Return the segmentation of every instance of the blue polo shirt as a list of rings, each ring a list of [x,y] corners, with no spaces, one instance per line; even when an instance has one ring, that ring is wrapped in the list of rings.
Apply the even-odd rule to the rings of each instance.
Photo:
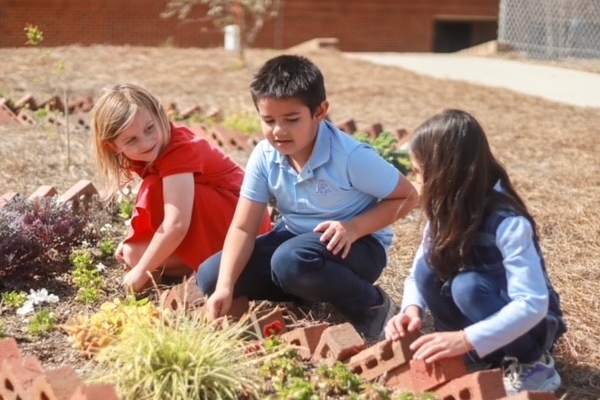
[[[329,220],[342,221],[350,219],[373,207],[379,200],[388,197],[393,191],[398,183],[400,172],[390,163],[380,156],[372,146],[358,141],[329,122],[324,120],[320,125],[312,154],[301,172],[297,173],[289,163],[287,157],[278,152],[267,140],[260,141],[253,150],[246,166],[245,175],[241,190],[242,197],[256,202],[267,203],[271,197],[274,197],[286,228],[294,234],[311,233],[318,223]],[[393,228],[389,226],[372,234],[381,242],[387,252],[392,241]]]

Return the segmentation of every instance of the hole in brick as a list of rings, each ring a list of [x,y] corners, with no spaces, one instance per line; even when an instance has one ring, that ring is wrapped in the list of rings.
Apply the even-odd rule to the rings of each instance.
[[[9,379],[5,379],[4,386],[8,391],[12,392],[14,391],[14,387],[10,381]]]
[[[296,340],[293,340],[292,339],[291,344],[297,346],[301,346],[300,340],[298,339],[294,339]]]
[[[356,366],[350,371],[355,374],[360,375],[363,371],[362,367],[359,365]]]
[[[365,361],[365,365],[368,369],[372,369],[377,367],[378,363],[377,359],[375,357],[369,356]]]
[[[386,341],[381,350],[381,359],[384,361],[390,360],[394,357],[394,353],[392,347],[392,341]]]
[[[48,395],[47,396],[45,392],[42,392],[40,396],[41,400],[50,400],[50,397]]]
[[[459,399],[462,400],[468,400],[472,399],[471,393],[469,389],[467,388],[463,388],[459,393]]]
[[[443,397],[443,399],[441,400],[456,400],[454,396],[450,395]]]

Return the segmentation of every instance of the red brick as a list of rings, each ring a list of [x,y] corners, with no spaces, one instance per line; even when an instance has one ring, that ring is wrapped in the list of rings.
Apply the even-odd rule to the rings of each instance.
[[[161,307],[173,310],[182,309],[186,310],[203,304],[204,296],[196,285],[195,275],[193,275],[182,283],[174,286],[162,292],[160,296],[159,303]]]
[[[73,395],[69,400],[120,400],[114,385],[104,384],[93,384],[95,385],[79,386]]]
[[[444,358],[431,363],[427,363],[423,360],[418,360],[414,359],[410,360],[410,371],[413,384],[413,390],[421,392],[430,390],[442,384],[467,374],[467,370],[462,355],[456,357]]]
[[[38,107],[37,103],[35,100],[34,96],[31,94],[25,94],[25,95],[15,102],[15,109],[20,110],[24,108],[31,110],[36,110]]]
[[[27,356],[22,358],[9,358],[5,359],[0,367],[0,397],[5,400],[22,399],[29,399],[32,395],[33,383],[36,378],[44,373],[42,366],[37,358],[31,356]]]
[[[454,400],[458,399],[481,400],[497,400],[506,396],[503,380],[503,372],[499,369],[481,371],[465,375],[455,379],[437,388],[435,392],[438,396],[440,400]]]
[[[22,357],[16,341],[14,338],[5,338],[0,340],[0,367],[2,366],[2,362],[6,359],[11,358],[20,358]]]
[[[19,120],[15,114],[6,104],[6,99],[1,98],[3,99],[0,99],[0,124],[19,124]]]
[[[17,196],[20,195],[16,192],[8,192],[0,196],[0,208],[13,199]]]
[[[24,108],[23,108],[18,111],[17,117],[19,121],[22,125],[26,125],[31,126],[37,124],[36,120],[32,111]]]
[[[42,185],[44,186],[39,186],[36,190],[36,191],[31,194],[28,199],[32,200],[39,197],[52,197],[57,195],[58,193],[56,189],[52,186],[46,185]]]
[[[220,147],[227,151],[243,151],[250,153],[254,147],[251,143],[249,137],[242,133],[219,126],[213,126],[208,129],[208,132],[214,141],[218,143]]]
[[[557,400],[556,395],[552,392],[525,391],[517,394],[505,397],[498,400]]]
[[[344,361],[364,350],[366,346],[365,342],[363,338],[349,322],[331,326],[325,329],[322,334],[319,342],[313,354],[312,361],[315,363],[321,362],[331,364],[337,361]]]
[[[371,139],[375,139],[383,132],[383,128],[381,124],[382,123],[375,123],[366,128],[366,132]]]
[[[69,400],[78,387],[83,383],[75,371],[72,366],[64,366],[57,369],[47,371],[42,375],[38,376],[33,383],[33,399],[48,400]]]
[[[410,372],[410,366],[409,362],[385,372],[382,379],[384,385],[391,388],[395,390],[407,391],[411,391],[413,386],[412,382],[412,378]]]
[[[337,127],[343,131],[351,135],[355,133],[357,129],[356,126],[355,122],[352,118],[347,120],[343,121],[336,124]]]
[[[77,212],[82,205],[85,208],[89,207],[93,196],[98,194],[97,190],[93,183],[87,180],[81,180],[74,185],[64,193],[61,196],[62,200],[66,202],[72,202],[74,211]]]
[[[349,368],[355,373],[359,375],[365,380],[370,381],[382,375],[386,372],[406,363],[410,360],[410,353],[405,353],[401,341],[384,340],[364,350],[360,353],[351,357],[348,362]]]
[[[319,342],[323,332],[330,325],[327,323],[322,323],[318,324],[295,329],[280,336],[283,340],[290,344],[298,347],[297,351],[300,356],[306,360],[310,359]]]

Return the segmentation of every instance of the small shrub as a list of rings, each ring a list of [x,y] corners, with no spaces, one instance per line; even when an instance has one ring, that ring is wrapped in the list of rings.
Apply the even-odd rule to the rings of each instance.
[[[72,209],[71,204],[60,201],[59,196],[49,197],[42,197],[31,200],[21,196],[17,196],[0,208],[0,278],[13,279],[35,275],[44,267],[45,275],[52,269],[48,267],[62,263],[71,250],[86,241],[93,242],[95,238],[95,234],[90,223],[91,219],[89,214],[85,213],[75,214]]]
[[[127,220],[132,218],[133,212],[135,207],[134,203],[126,199],[122,199],[119,205],[120,215],[123,219]]]
[[[237,113],[228,115],[222,122],[221,124],[225,127],[231,130],[243,133],[249,136],[257,134],[261,132],[261,124],[259,119],[255,111],[243,111]]]
[[[24,304],[27,299],[27,295],[25,292],[10,291],[2,293],[2,303],[9,307],[14,308],[18,308],[24,305]]]
[[[28,331],[31,335],[38,336],[50,331],[55,327],[56,321],[54,315],[51,311],[47,309],[43,309],[35,314],[32,318],[29,323]]]
[[[240,321],[221,328],[214,322],[201,317],[195,318],[183,313],[164,315],[161,323],[150,323],[141,319],[133,319],[116,341],[99,352],[95,358],[97,362],[96,373],[93,380],[115,384],[123,399],[171,399],[175,400],[194,399],[226,399],[257,398],[260,379],[254,372],[265,353],[255,353],[251,356],[245,352],[245,338],[248,334],[247,322]]]
[[[70,256],[70,260],[73,266],[72,272],[73,281],[78,287],[78,291],[76,297],[77,300],[83,303],[95,303],[100,297],[100,291],[104,285],[104,281],[99,271],[94,265],[94,259],[91,251],[85,250],[76,250]]]
[[[362,142],[370,144],[377,150],[379,154],[398,169],[402,174],[407,175],[411,172],[412,167],[409,155],[407,151],[396,148],[397,139],[389,132],[382,132],[376,139],[372,139],[365,133],[359,133],[355,135],[356,139]]]
[[[101,258],[108,258],[113,256],[116,250],[116,246],[114,242],[110,239],[105,238],[100,241],[98,245],[98,250],[99,248]]]

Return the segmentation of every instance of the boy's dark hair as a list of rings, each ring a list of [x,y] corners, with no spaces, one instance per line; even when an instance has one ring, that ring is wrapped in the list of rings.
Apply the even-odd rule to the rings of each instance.
[[[255,75],[250,85],[251,96],[255,106],[260,99],[267,98],[281,99],[292,98],[297,98],[310,109],[311,114],[314,114],[317,109],[326,99],[326,92],[324,82],[324,78],[318,67],[306,57],[294,55],[281,55],[268,60]]]

